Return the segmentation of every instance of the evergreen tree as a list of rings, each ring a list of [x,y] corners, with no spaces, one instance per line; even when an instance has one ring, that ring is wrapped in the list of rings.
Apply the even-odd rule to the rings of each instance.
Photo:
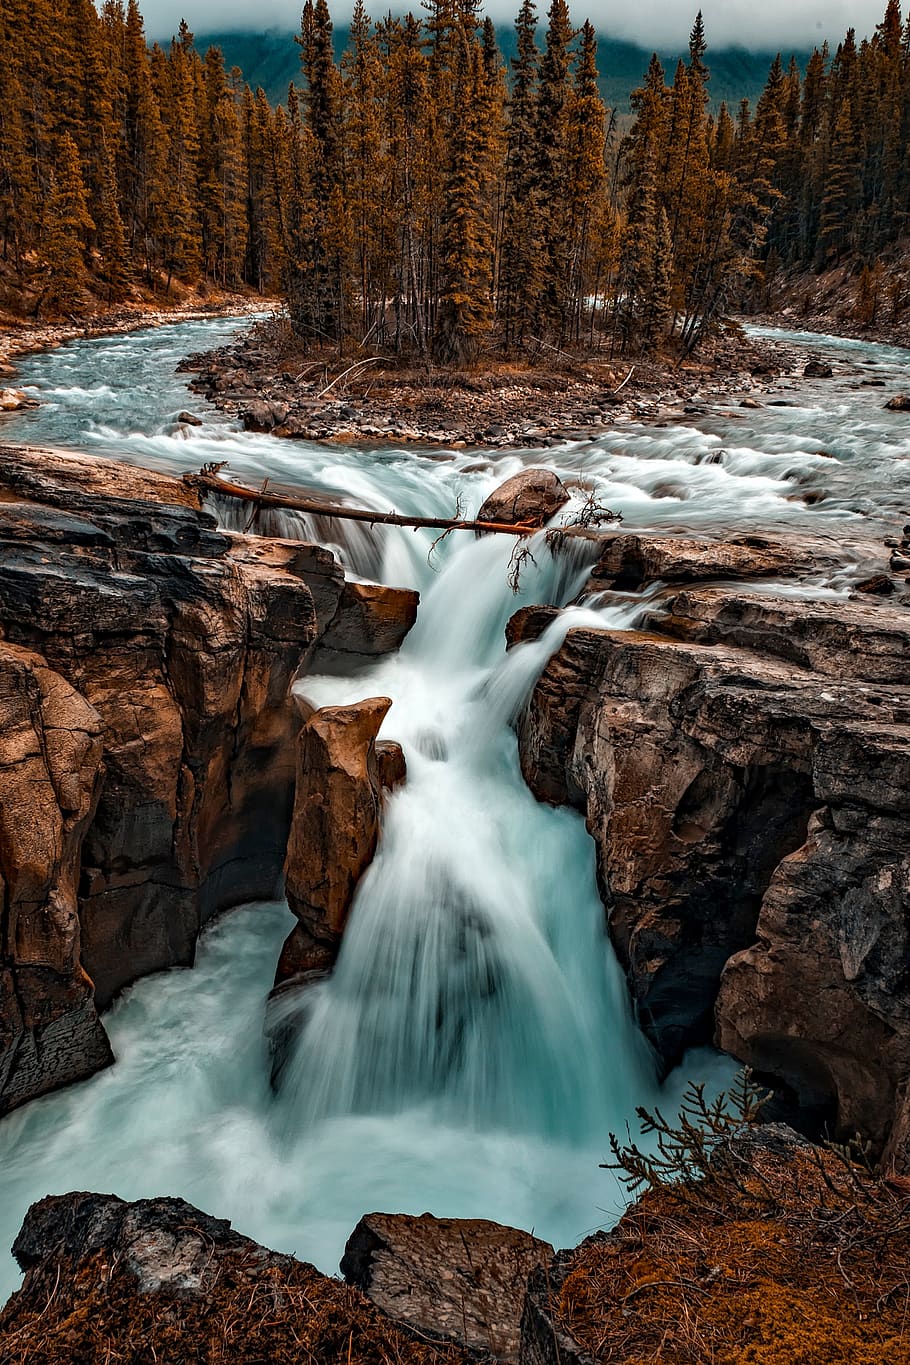
[[[83,244],[87,233],[93,231],[95,225],[88,211],[86,191],[82,175],[78,149],[69,132],[61,135],[56,168],[51,177],[51,190],[46,206],[44,239],[42,245],[42,257],[47,270],[48,280],[44,301],[52,310],[66,314],[78,312],[83,304],[87,277]]]

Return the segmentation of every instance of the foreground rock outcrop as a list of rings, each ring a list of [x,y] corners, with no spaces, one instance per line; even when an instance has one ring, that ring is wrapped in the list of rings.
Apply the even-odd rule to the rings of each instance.
[[[522,771],[539,798],[583,810],[594,839],[610,931],[627,973],[641,1024],[669,1064],[690,1044],[711,1039],[776,1082],[793,1115],[817,1131],[826,1122],[845,1134],[861,1130],[880,1152],[895,1131],[888,1158],[910,1164],[906,1128],[894,1128],[903,1111],[910,1068],[910,688],[910,614],[872,599],[832,602],[705,586],[671,594],[646,618],[642,633],[572,630],[542,674],[521,727]],[[532,635],[540,623],[527,614],[517,625]]]
[[[352,615],[342,568],[328,551],[316,546],[223,533],[182,481],[111,461],[6,447],[0,467],[0,705],[5,723],[0,745],[0,869],[5,887],[0,938],[0,1113],[55,1085],[90,1074],[110,1056],[97,1014],[123,986],[154,970],[191,963],[199,929],[213,914],[235,904],[275,896],[280,886],[294,795],[296,735],[301,723],[289,696],[292,683],[329,628],[345,636],[350,656],[362,638],[365,656],[397,646],[407,626],[389,632],[383,588],[357,596]]]
[[[285,871],[285,888],[289,906],[299,922],[286,941],[278,967],[276,984],[329,971],[334,963],[359,880],[373,859],[380,833],[382,790],[402,776],[404,759],[399,746],[388,743],[377,753],[377,734],[392,702],[383,696],[348,706],[320,708],[308,718],[297,740],[296,788]]]
[[[467,1357],[454,1346],[418,1341],[381,1314],[362,1293],[291,1257],[272,1252],[232,1230],[228,1222],[210,1217],[179,1199],[152,1199],[130,1204],[109,1195],[73,1194],[43,1200],[30,1209],[13,1250],[25,1274],[23,1286],[0,1314],[0,1358],[8,1365],[49,1365],[60,1362],[105,1365],[114,1360],[173,1362],[205,1361],[213,1365],[339,1365],[460,1365]]]
[[[576,1248],[560,1252],[548,1268],[531,1273],[522,1325],[521,1365],[589,1365],[593,1362],[729,1362],[744,1365],[804,1365],[846,1361],[875,1365],[903,1365],[907,1358],[905,1302],[910,1202],[905,1188],[868,1178],[868,1174],[800,1141],[790,1130],[774,1125],[741,1132],[718,1145],[708,1169],[698,1178],[648,1188],[610,1233],[596,1234]]]
[[[421,1335],[448,1340],[501,1361],[518,1361],[520,1329],[528,1275],[549,1265],[554,1248],[529,1233],[481,1219],[438,1219],[427,1213],[419,1217],[373,1213],[362,1218],[347,1243],[340,1267],[347,1281],[361,1289],[389,1317]]]

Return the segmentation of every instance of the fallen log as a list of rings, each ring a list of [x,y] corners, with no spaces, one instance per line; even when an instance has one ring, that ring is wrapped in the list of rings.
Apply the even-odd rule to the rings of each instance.
[[[183,482],[202,493],[206,492],[238,499],[255,505],[254,511],[275,508],[302,512],[307,514],[380,525],[389,525],[445,531],[463,530],[504,534],[520,537],[525,537],[535,533],[538,528],[533,526],[452,518],[420,517],[326,503],[313,499],[269,492],[264,487],[259,490],[219,478],[216,473],[204,468],[199,474],[183,474]]]

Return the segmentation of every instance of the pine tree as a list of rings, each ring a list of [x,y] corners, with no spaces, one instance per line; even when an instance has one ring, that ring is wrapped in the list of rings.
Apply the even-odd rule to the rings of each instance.
[[[485,149],[483,118],[485,71],[482,50],[475,37],[473,11],[467,10],[461,15],[459,40],[453,45],[452,64],[453,103],[449,169],[445,187],[445,202],[440,235],[440,296],[433,341],[434,356],[441,364],[470,364],[475,360],[489,328],[491,316],[491,250],[490,229],[484,213],[483,196]]]
[[[64,314],[77,313],[83,304],[87,275],[84,256],[86,236],[94,230],[95,225],[88,211],[87,198],[77,146],[69,132],[60,137],[56,171],[52,174],[50,195],[46,206],[44,239],[42,245],[42,257],[48,273],[48,282],[44,302],[50,310]]]
[[[503,196],[503,223],[498,280],[497,313],[504,347],[508,350],[522,344],[534,303],[542,289],[540,223],[544,207],[539,198],[533,151],[536,122],[539,55],[535,39],[537,21],[533,0],[523,0],[516,23],[517,55],[512,60],[512,88],[508,106],[508,137]]]

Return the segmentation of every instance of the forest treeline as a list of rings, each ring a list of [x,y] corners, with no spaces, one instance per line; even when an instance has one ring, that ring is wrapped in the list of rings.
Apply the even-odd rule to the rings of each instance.
[[[877,260],[907,229],[910,206],[910,26],[893,0],[872,38],[815,51],[805,72],[776,60],[756,108],[711,109],[706,37],[700,14],[693,25],[688,56],[670,76],[653,57],[623,132],[598,93],[596,36],[589,22],[575,29],[565,0],[554,0],[539,23],[532,0],[523,0],[516,22],[517,53],[506,66],[475,0],[426,0],[422,13],[372,22],[357,3],[347,52],[336,61],[327,0],[305,0],[300,36],[301,79],[277,109],[225,66],[218,48],[199,56],[185,23],[168,46],[148,46],[136,1],[0,0],[0,283],[31,314],[73,314],[128,298],[137,285],[168,293],[176,282],[285,293],[294,328],[305,342],[342,349],[351,343],[447,363],[467,364],[483,352],[582,346],[637,354],[667,344],[689,352],[732,304],[760,291],[767,274],[800,265],[821,268],[845,258],[858,264],[873,308]]]

